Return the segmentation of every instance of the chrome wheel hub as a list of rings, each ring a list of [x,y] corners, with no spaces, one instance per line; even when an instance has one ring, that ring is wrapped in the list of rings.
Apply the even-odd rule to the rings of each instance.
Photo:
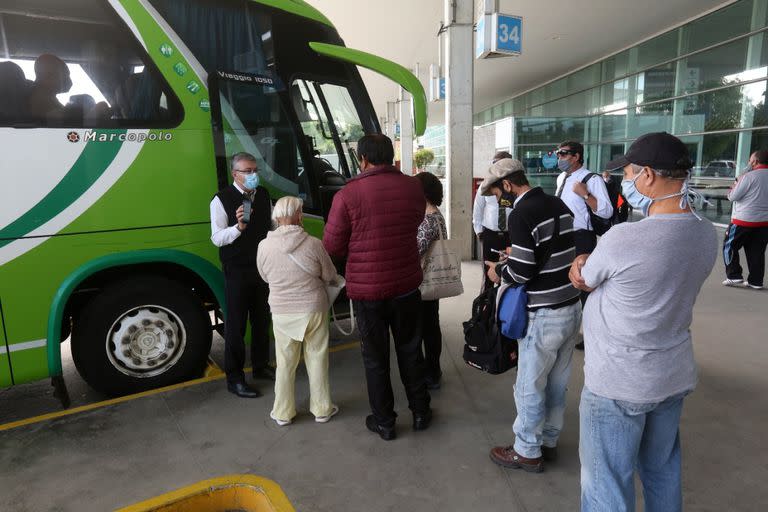
[[[171,311],[160,306],[147,305],[134,308],[124,313],[112,326],[106,340],[107,354],[112,365],[121,372],[132,377],[147,378],[156,376],[166,371],[177,362],[183,353],[186,343],[186,332],[178,316]]]

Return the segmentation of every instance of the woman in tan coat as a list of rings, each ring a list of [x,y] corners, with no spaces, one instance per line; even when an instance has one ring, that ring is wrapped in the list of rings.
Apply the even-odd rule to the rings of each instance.
[[[270,416],[281,426],[290,424],[296,415],[294,387],[296,370],[303,350],[310,388],[310,410],[315,417],[315,421],[322,423],[329,421],[339,410],[330,400],[328,369],[328,351],[329,335],[328,312],[329,306],[324,283],[334,282],[338,277],[336,270],[321,241],[310,236],[302,227],[302,202],[299,198],[287,196],[278,200],[273,210],[272,217],[278,227],[259,243],[257,261],[258,271],[269,287],[269,303],[272,314],[277,363],[275,389],[275,401]]]

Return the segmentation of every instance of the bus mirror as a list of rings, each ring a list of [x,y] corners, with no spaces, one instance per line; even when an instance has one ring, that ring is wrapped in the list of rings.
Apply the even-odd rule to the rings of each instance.
[[[426,129],[427,115],[426,96],[423,86],[416,76],[403,66],[383,58],[361,51],[337,45],[315,42],[310,42],[309,46],[319,54],[354,64],[374,71],[392,80],[400,85],[413,96],[414,110],[414,127],[416,136],[422,136]]]

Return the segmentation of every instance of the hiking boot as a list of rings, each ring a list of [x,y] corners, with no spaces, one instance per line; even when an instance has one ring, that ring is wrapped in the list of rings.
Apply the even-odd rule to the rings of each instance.
[[[490,452],[490,457],[493,462],[499,465],[510,468],[518,469],[522,469],[527,472],[538,473],[544,472],[543,461],[542,457],[532,459],[523,457],[516,453],[511,445],[506,447],[495,447]]]

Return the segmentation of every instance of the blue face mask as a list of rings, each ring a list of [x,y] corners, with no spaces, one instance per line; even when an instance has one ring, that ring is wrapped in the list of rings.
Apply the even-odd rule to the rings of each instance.
[[[559,159],[557,163],[558,169],[563,172],[568,172],[570,169],[571,165],[568,160],[564,159]]]
[[[244,184],[247,189],[251,190],[255,190],[259,185],[260,181],[258,173],[254,172],[245,176]]]
[[[636,181],[642,174],[642,173],[630,180],[624,179],[621,184],[622,188],[622,192],[627,201],[633,208],[641,210],[644,216],[646,216],[653,201],[652,199],[639,192],[636,187]]]
[[[683,182],[680,192],[656,198],[651,198],[639,192],[636,187],[636,182],[643,174],[642,172],[633,179],[624,179],[621,184],[623,195],[632,207],[641,211],[644,216],[648,216],[651,205],[655,202],[674,197],[681,196],[680,207],[682,209],[689,205],[689,193],[690,195],[688,176]],[[698,218],[701,219],[692,207],[691,212]]]

